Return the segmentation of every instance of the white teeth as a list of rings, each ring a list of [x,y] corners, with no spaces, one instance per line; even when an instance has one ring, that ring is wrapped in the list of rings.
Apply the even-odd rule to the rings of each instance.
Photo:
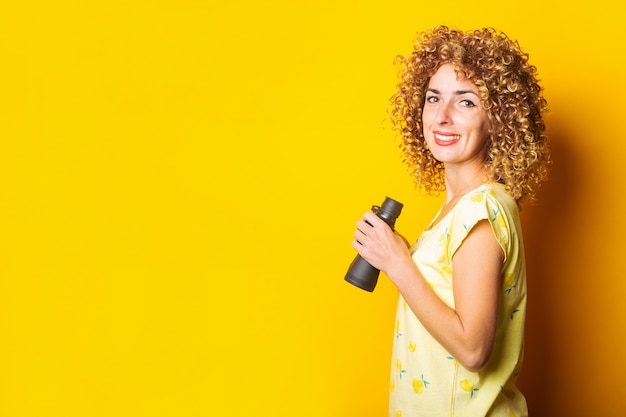
[[[458,140],[460,139],[460,135],[448,135],[434,134],[434,137],[439,140],[444,141],[451,141]]]

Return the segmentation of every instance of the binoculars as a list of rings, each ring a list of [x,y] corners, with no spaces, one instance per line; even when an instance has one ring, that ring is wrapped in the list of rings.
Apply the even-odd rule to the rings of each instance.
[[[346,281],[366,291],[373,292],[377,284],[380,271],[366,261],[358,254],[350,265],[345,278]],[[403,204],[388,197],[387,196],[381,206],[372,205],[372,211],[388,225],[393,230],[397,219],[401,212]]]

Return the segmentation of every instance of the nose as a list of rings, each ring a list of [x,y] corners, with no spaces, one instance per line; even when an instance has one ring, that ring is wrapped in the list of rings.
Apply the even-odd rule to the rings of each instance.
[[[435,119],[437,124],[443,125],[451,123],[452,120],[451,115],[451,109],[450,109],[448,104],[442,104],[437,110],[436,117]]]

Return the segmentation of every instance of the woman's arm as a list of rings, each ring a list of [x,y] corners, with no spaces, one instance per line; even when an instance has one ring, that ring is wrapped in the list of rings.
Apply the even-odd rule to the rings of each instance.
[[[431,289],[412,260],[404,239],[392,231],[385,223],[372,213],[366,213],[358,223],[353,245],[360,255],[374,266],[385,272],[398,289],[415,315],[436,340],[467,369],[471,371],[478,371],[487,363],[492,351],[496,330],[500,283],[500,273],[504,254],[495,238],[488,221],[484,220],[475,225],[453,256],[453,281],[455,309],[448,307]]]

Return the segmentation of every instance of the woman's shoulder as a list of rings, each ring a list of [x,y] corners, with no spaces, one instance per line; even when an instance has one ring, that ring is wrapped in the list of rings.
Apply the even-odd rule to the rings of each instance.
[[[495,182],[487,182],[466,194],[465,200],[471,203],[481,203],[485,202],[505,206],[509,208],[516,208],[517,204],[516,202],[506,189],[505,185]]]
[[[519,221],[519,214],[516,202],[506,190],[504,185],[497,183],[485,183],[465,195],[463,201],[459,202],[456,212],[452,219],[450,225],[456,237],[453,241],[451,247],[456,249],[480,220],[486,220],[491,224],[495,237],[508,254],[512,235],[518,227]]]
[[[507,191],[504,185],[497,183],[485,183],[466,194],[456,207],[456,213],[457,221],[461,221],[466,227],[482,219],[495,220],[500,215],[511,218],[518,219],[519,213],[517,203]]]

